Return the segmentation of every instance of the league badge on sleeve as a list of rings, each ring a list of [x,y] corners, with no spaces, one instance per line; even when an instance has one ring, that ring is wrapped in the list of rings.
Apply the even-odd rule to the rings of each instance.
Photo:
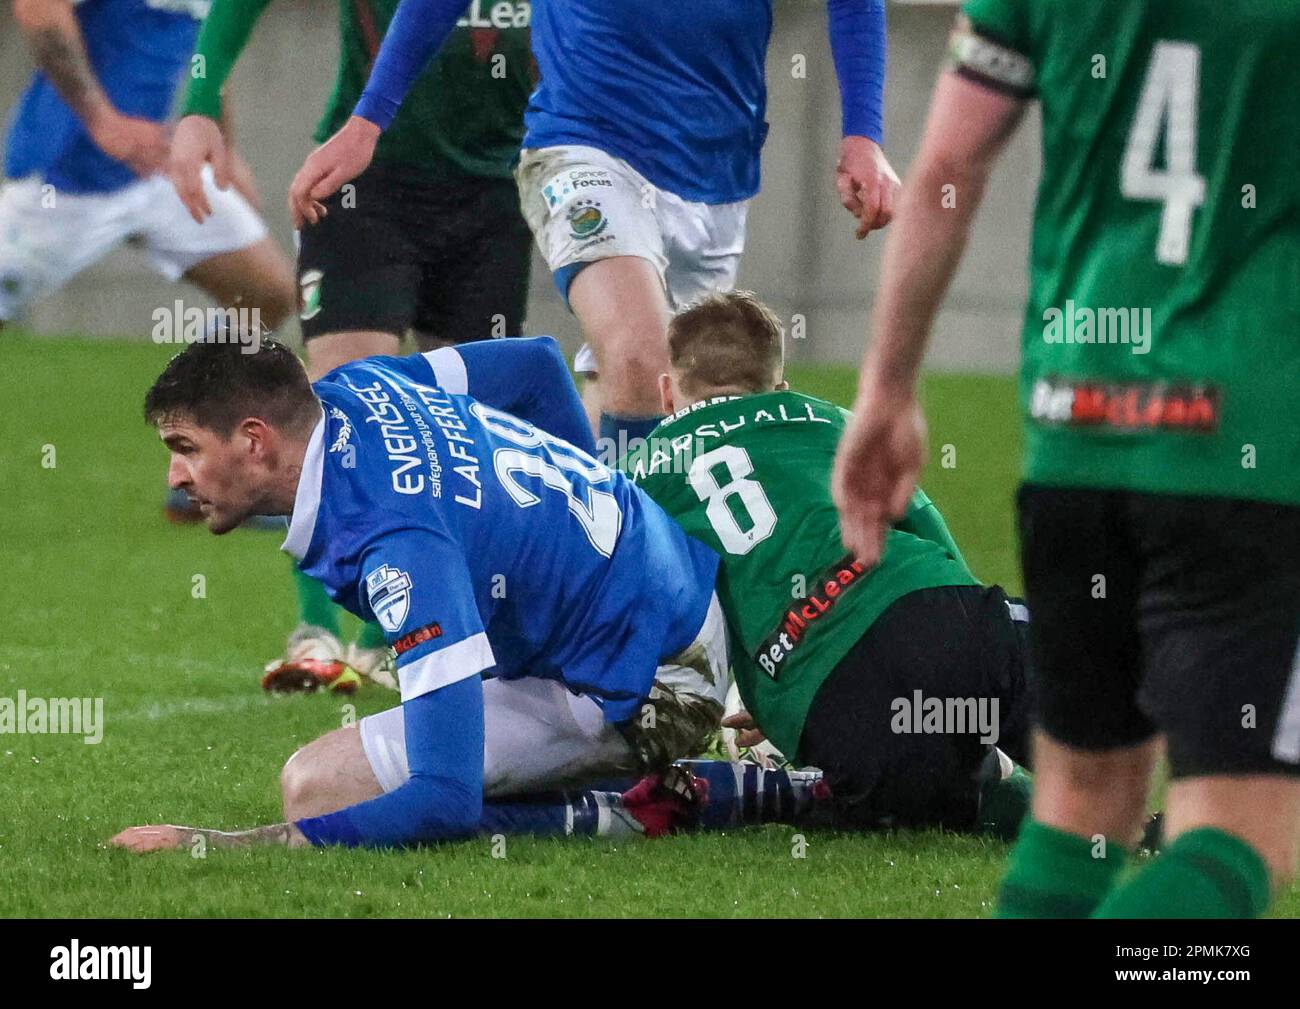
[[[383,629],[391,633],[397,632],[406,620],[410,606],[410,592],[412,584],[409,574],[399,569],[383,565],[367,575],[365,580],[369,603],[374,614]]]

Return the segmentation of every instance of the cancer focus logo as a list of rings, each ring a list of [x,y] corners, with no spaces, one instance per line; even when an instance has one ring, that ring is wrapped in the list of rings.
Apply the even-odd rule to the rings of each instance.
[[[390,633],[396,632],[403,624],[409,613],[411,581],[410,576],[402,570],[383,565],[367,575],[365,579],[370,607],[381,626]]]
[[[578,240],[590,239],[602,233],[608,227],[608,222],[597,202],[590,200],[579,200],[568,210],[567,217],[572,237]]]

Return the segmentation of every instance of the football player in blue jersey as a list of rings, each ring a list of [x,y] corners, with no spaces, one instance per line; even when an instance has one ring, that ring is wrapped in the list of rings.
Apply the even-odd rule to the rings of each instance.
[[[161,172],[168,153],[167,122],[177,87],[186,67],[209,0],[15,0],[15,20],[28,39],[38,69],[15,109],[7,138],[4,171],[9,180],[0,191],[0,326],[131,237],[142,238],[157,270],[170,279],[189,279],[223,304],[259,308],[262,323],[271,330],[294,308],[294,285],[287,259],[275,246],[254,206],[257,196],[246,164],[235,158],[231,190],[218,190],[208,181],[214,216],[202,227],[193,221]]]
[[[240,158],[233,162],[234,189],[220,190],[206,179],[214,216],[202,226],[193,221],[161,170],[168,154],[166,126],[176,88],[186,67],[209,0],[14,0],[15,21],[29,42],[38,69],[15,109],[7,137],[4,173],[9,180],[0,189],[0,328],[130,238],[141,239],[156,269],[170,280],[190,280],[223,306],[246,308],[261,325],[272,330],[295,308],[294,280],[288,260],[269,237],[257,210],[251,174]]]
[[[581,323],[591,349],[579,354],[576,370],[599,377],[596,409],[604,459],[616,459],[633,439],[643,437],[659,422],[658,375],[667,371],[666,328],[672,309],[733,285],[743,247],[748,203],[758,190],[760,154],[767,133],[765,61],[773,20],[772,0],[537,0],[531,5],[533,52],[542,76],[526,112],[526,133],[516,174],[522,207],[560,291]],[[401,0],[353,117],[306,161],[290,188],[290,206],[297,224],[320,220],[323,200],[369,165],[380,132],[389,125],[407,90],[464,12],[465,0]],[[837,170],[839,199],[858,221],[858,237],[889,222],[899,182],[883,153],[882,100],[885,63],[884,0],[828,0],[831,45],[841,92],[843,138]],[[502,16],[508,18],[514,5],[496,4]]]
[[[200,342],[175,357],[147,394],[145,411],[171,453],[169,482],[197,501],[212,532],[225,533],[253,514],[291,515],[284,548],[348,610],[382,625],[396,657],[402,704],[322,737],[291,758],[282,772],[286,822],[237,834],[206,832],[216,844],[276,843],[393,846],[473,835],[491,814],[518,822],[519,810],[508,803],[485,810],[487,800],[666,769],[674,759],[699,753],[720,717],[729,680],[726,629],[713,589],[718,560],[625,477],[597,462],[582,405],[553,339],[466,344],[408,357],[372,357],[339,367],[312,386],[296,356],[272,340],[250,355],[229,344]],[[115,842],[140,851],[189,843],[195,831],[178,827],[140,827],[123,832]]]

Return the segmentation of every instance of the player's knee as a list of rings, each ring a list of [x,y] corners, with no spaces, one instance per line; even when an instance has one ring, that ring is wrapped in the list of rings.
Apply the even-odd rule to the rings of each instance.
[[[292,821],[330,811],[326,802],[327,784],[319,762],[312,756],[311,747],[307,746],[299,749],[290,757],[281,770],[280,782],[285,821]]]

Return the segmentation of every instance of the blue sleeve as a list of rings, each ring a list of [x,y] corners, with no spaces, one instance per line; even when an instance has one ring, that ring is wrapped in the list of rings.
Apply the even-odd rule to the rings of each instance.
[[[842,109],[842,131],[845,136],[864,136],[883,145],[883,98],[885,77],[887,40],[884,0],[828,0],[829,30],[832,53],[840,86]]]
[[[482,684],[478,677],[469,677],[403,703],[404,727],[410,778],[394,791],[330,814],[296,821],[299,828],[313,845],[330,845],[386,847],[465,838],[477,833],[482,811],[484,731]]]
[[[492,339],[465,343],[423,354],[432,369],[438,386],[448,392],[467,394],[489,406],[511,414],[595,456],[596,445],[582,401],[557,340],[548,336],[524,338]]]
[[[385,129],[389,126],[409,89],[450,34],[467,6],[465,0],[401,0],[388,26],[365,88],[354,110],[354,115],[364,118]]]

